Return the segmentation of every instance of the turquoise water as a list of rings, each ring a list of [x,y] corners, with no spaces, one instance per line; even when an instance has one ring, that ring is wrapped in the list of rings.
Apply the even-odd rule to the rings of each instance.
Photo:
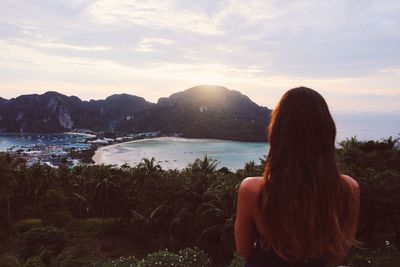
[[[206,154],[210,157],[217,159],[220,162],[219,167],[227,167],[234,170],[243,167],[246,162],[253,160],[258,163],[260,159],[268,152],[268,145],[265,143],[259,143],[237,142],[220,140],[200,139],[161,138],[163,139],[142,140],[138,142],[131,142],[102,148],[95,156],[96,163],[100,163],[120,165],[125,163],[133,166],[139,163],[142,158],[148,158],[155,157],[163,168],[176,168],[180,169],[186,167],[188,163],[192,163],[197,158],[203,158]],[[333,115],[337,128],[337,143],[350,137],[355,136],[360,140],[379,140],[390,136],[399,137],[400,129],[400,113],[337,113]]]
[[[31,134],[23,133],[25,134],[9,133],[0,133],[0,151],[6,151],[10,149],[14,151],[22,148],[30,148],[36,145],[59,146],[65,148],[86,148],[90,145],[82,143],[86,140],[87,136],[79,134],[67,134],[69,133],[61,134]]]
[[[185,168],[189,163],[193,163],[198,158],[202,158],[206,155],[211,158],[218,160],[220,162],[218,167],[226,167],[233,170],[243,168],[245,163],[253,160],[259,164],[259,158],[263,158],[268,149],[268,143],[262,143],[240,142],[221,140],[209,139],[190,139],[180,138],[164,137],[158,138],[134,141],[101,148],[97,151],[94,158],[97,163],[103,163],[117,165],[127,164],[133,166],[137,165],[144,158],[148,158],[155,157],[158,162],[164,169]]]
[[[139,163],[142,158],[148,158],[155,157],[164,169],[173,168],[183,168],[198,158],[203,158],[206,154],[210,157],[216,159],[220,162],[219,167],[227,167],[231,169],[243,168],[244,164],[249,161],[253,160],[257,162],[268,152],[268,145],[265,143],[258,143],[238,142],[221,140],[201,139],[161,138],[163,139],[152,139],[142,140],[135,142],[119,144],[101,148],[95,156],[97,163],[121,165],[125,163],[133,166]],[[333,115],[338,131],[337,142],[356,135],[359,140],[379,140],[390,136],[399,137],[400,129],[400,113],[338,113]],[[88,144],[81,144],[88,136],[67,133],[65,134],[0,134],[0,151],[5,151],[12,148],[15,151],[20,148],[28,148],[40,144],[65,148],[69,148],[73,147],[82,148],[88,147]]]

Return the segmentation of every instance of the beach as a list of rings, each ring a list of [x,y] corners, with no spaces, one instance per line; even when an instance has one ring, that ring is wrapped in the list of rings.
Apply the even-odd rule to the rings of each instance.
[[[198,158],[202,159],[206,155],[211,158],[218,160],[220,162],[219,167],[226,167],[233,170],[243,168],[245,163],[253,160],[258,163],[260,158],[264,157],[268,150],[268,143],[241,142],[225,140],[211,139],[196,139],[169,137],[161,137],[159,138],[145,139],[116,144],[99,148],[92,157],[96,164],[108,164],[120,166],[124,164],[131,166],[135,166],[140,163],[143,158],[150,158],[154,157],[158,163],[165,169],[183,169]]]

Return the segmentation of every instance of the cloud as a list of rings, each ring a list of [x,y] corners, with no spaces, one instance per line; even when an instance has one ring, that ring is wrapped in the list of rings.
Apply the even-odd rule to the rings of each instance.
[[[317,88],[328,95],[332,95],[333,107],[343,110],[345,101],[339,101],[340,97],[346,98],[351,94],[367,94],[373,96],[400,96],[399,62],[400,30],[400,2],[393,0],[383,1],[330,1],[308,0],[300,1],[276,0],[207,0],[197,1],[175,0],[74,0],[68,1],[54,0],[22,1],[0,0],[2,8],[0,22],[0,96],[23,93],[28,88],[54,86],[61,88],[88,88],[84,94],[107,91],[124,90],[135,94],[137,90],[155,100],[159,96],[199,84],[216,83],[239,90],[257,100],[264,105],[273,106],[282,93],[290,87],[304,85]],[[384,98],[375,97],[377,105],[354,97],[354,105],[367,109],[379,107],[395,110],[395,103]],[[6,88],[18,88],[22,89],[5,93]]]
[[[48,41],[50,42],[43,42],[35,43],[36,46],[44,48],[68,49],[82,51],[104,51],[109,49],[107,47],[99,46],[93,46],[93,47],[74,45],[66,44],[54,42]]]
[[[382,69],[378,71],[381,73],[389,74],[400,75],[400,67],[393,67],[395,68],[392,68]]]
[[[174,1],[140,0],[123,0],[119,1],[107,0],[100,0],[91,6],[89,12],[95,22],[110,27],[119,27],[128,28],[137,25],[144,26],[153,29],[167,29],[189,31],[209,35],[217,34],[221,32],[214,23],[213,19],[204,14],[184,9],[180,9],[174,5]]]
[[[164,45],[170,45],[174,43],[174,41],[166,39],[160,38],[152,38],[144,37],[138,44],[138,46],[137,51],[142,52],[155,52],[155,46]]]

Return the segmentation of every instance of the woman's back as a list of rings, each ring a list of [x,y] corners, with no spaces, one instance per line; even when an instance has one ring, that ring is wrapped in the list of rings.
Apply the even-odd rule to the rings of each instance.
[[[336,127],[325,101],[321,95],[312,89],[302,87],[288,90],[272,113],[270,123],[268,127],[269,149],[263,176],[245,179],[240,186],[237,208],[237,217],[235,227],[235,235],[238,253],[248,260],[260,251],[270,255],[276,255],[287,262],[303,262],[310,259],[319,259],[323,258],[328,262],[339,263],[347,253],[348,249],[356,242],[354,238],[358,216],[359,200],[359,190],[358,185],[352,178],[340,174],[335,157],[335,150]],[[261,237],[258,247],[254,245],[257,237]],[[268,249],[256,250],[263,247]]]
[[[243,180],[240,186],[238,202],[238,213],[245,213],[250,215],[253,221],[254,225],[253,233],[255,237],[254,240],[254,244],[246,266],[251,267],[267,266],[270,267],[318,267],[326,266],[326,261],[342,261],[332,255],[319,255],[316,253],[309,258],[302,260],[294,261],[290,261],[283,259],[276,254],[272,249],[268,249],[263,238],[260,230],[263,226],[264,216],[262,205],[263,191],[266,183],[264,177],[250,177]],[[351,177],[343,174],[340,179],[350,188],[351,196],[357,204],[359,200],[359,187],[357,182]],[[249,251],[241,251],[238,249],[239,254],[247,255]],[[237,239],[242,237],[241,233],[237,233]],[[358,216],[356,209],[355,212],[354,217]],[[235,227],[240,228],[240,222]],[[241,229],[236,229],[236,233],[242,230]],[[356,223],[354,223],[354,232],[356,227]]]

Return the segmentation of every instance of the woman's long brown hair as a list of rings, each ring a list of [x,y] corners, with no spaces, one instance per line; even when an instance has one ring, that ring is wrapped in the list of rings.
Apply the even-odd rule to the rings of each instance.
[[[335,147],[336,127],[325,101],[320,94],[310,88],[301,87],[290,90],[284,94],[277,107],[272,113],[268,132],[270,147],[264,174],[266,182],[262,200],[265,217],[262,234],[268,246],[274,250],[280,257],[290,260],[304,259],[327,255],[345,255],[349,247],[354,243],[350,218],[354,217],[350,189],[340,176],[335,157]]]

